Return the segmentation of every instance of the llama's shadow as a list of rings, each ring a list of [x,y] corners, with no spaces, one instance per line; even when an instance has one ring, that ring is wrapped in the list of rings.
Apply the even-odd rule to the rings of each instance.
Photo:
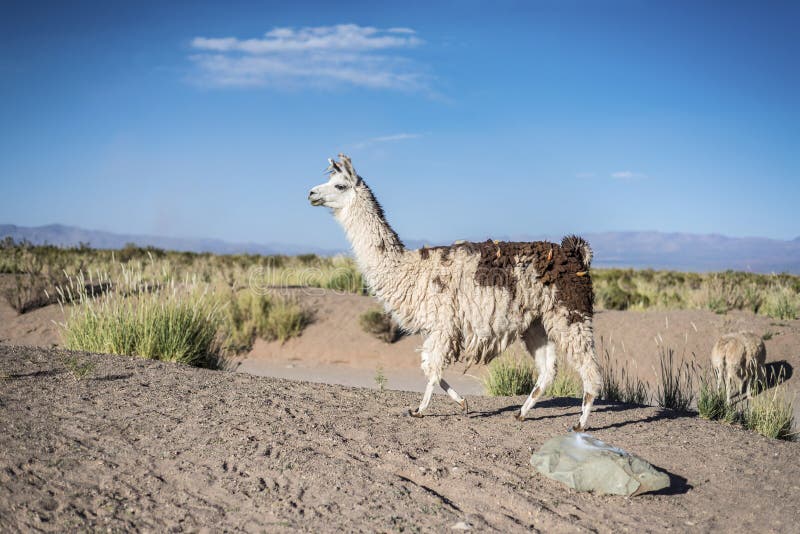
[[[648,423],[666,420],[695,417],[697,413],[691,412],[682,412],[665,409],[659,409],[655,414],[642,418],[623,421],[600,427],[596,427],[592,426],[591,430],[604,430],[608,429],[619,428],[633,424],[644,423]],[[621,411],[627,409],[631,409],[642,408],[642,406],[634,405],[617,405],[613,407],[609,407],[608,411]]]
[[[782,361],[769,362],[765,364],[766,383],[764,384],[768,390],[785,382],[791,378],[793,374],[793,366],[783,359]]]
[[[581,399],[566,397],[555,397],[538,401],[532,410],[531,415],[538,408],[558,408],[581,407]],[[512,404],[495,410],[481,411],[474,411],[470,412],[469,417],[478,418],[492,417],[505,414],[512,412],[518,412],[521,406],[520,404]],[[571,415],[579,415],[580,411],[573,414],[561,414],[533,417],[530,418],[534,419],[546,419],[563,417]]]
[[[133,376],[133,373],[127,373],[123,374],[116,374],[106,375],[98,377],[93,377],[92,380],[95,381],[111,381],[122,380],[127,379]]]
[[[537,412],[537,408],[580,408],[582,399],[563,397],[546,399],[538,402],[528,415],[529,420],[545,420],[580,416],[580,410],[554,414],[544,414]],[[688,417],[693,417],[697,414],[690,412],[681,412],[665,409],[659,409],[656,413],[645,417],[612,423],[601,427],[591,426],[591,431],[603,430],[624,427],[632,424],[656,422],[657,421],[678,419]],[[649,408],[650,406],[601,401],[595,405],[593,413],[616,412]],[[521,405],[513,404],[506,407],[488,411],[477,411],[469,413],[469,417],[477,418],[492,417],[518,411]]]
[[[60,375],[65,373],[67,371],[55,369],[49,369],[47,370],[43,370],[35,371],[27,373],[17,373],[9,374],[8,377],[10,379],[17,379],[30,378],[47,377]]]

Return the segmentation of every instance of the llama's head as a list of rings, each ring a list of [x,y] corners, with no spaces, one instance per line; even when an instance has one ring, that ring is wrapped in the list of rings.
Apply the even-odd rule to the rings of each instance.
[[[340,210],[350,205],[356,199],[356,188],[363,184],[353,167],[349,157],[339,154],[340,161],[329,160],[329,180],[325,183],[318,185],[310,190],[308,198],[312,205],[329,207],[335,210]]]

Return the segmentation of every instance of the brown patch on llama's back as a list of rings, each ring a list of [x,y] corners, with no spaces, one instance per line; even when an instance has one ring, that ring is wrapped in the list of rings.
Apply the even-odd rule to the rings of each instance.
[[[448,246],[428,247],[420,249],[420,257],[424,260],[429,259],[434,251],[439,253],[441,262],[446,262],[451,253],[459,250],[471,254],[479,254],[478,267],[475,274],[475,280],[478,285],[486,287],[490,286],[501,287],[509,291],[513,298],[516,294],[518,280],[513,269],[519,264],[527,265],[532,263],[537,275],[537,280],[546,286],[555,285],[557,290],[556,297],[559,303],[569,310],[568,317],[570,324],[592,316],[594,298],[591,279],[584,253],[585,242],[577,237],[564,238],[562,245],[544,241],[528,242],[496,242],[489,240],[480,243],[466,242]]]

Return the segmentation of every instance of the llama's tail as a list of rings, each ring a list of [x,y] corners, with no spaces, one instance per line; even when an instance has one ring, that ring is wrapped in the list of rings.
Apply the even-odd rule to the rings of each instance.
[[[568,251],[572,251],[580,257],[581,261],[585,268],[589,268],[593,257],[593,253],[591,248],[587,241],[580,237],[573,235],[569,235],[562,239],[561,247]]]

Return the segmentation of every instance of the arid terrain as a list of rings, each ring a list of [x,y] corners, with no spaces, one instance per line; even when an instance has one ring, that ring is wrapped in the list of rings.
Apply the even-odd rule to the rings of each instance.
[[[233,372],[207,370],[128,357],[63,351],[58,323],[65,317],[57,304],[20,314],[0,301],[0,472],[0,531],[136,530],[329,531],[443,531],[455,526],[484,530],[587,531],[793,531],[800,503],[800,444],[765,438],[737,427],[662,410],[600,402],[590,420],[591,434],[645,458],[671,475],[672,486],[659,494],[625,498],[578,494],[535,473],[528,462],[532,451],[573,424],[580,410],[577,399],[546,399],[521,424],[510,417],[523,399],[482,397],[483,367],[450,369],[448,376],[459,391],[469,395],[471,413],[464,417],[446,397],[436,396],[428,417],[419,420],[405,416],[406,409],[419,403],[418,392],[377,390],[377,375],[384,375],[388,390],[419,390],[424,384],[415,350],[420,338],[410,335],[391,345],[361,331],[357,317],[377,304],[373,298],[322,290],[295,291],[292,295],[313,311],[313,321],[300,336],[281,343],[258,340],[250,352],[230,362]],[[800,363],[800,321],[779,321],[745,312],[718,314],[705,310],[601,312],[595,316],[597,347],[655,387],[660,344],[703,367],[719,333],[746,328],[765,336],[770,366],[785,370],[789,392],[797,392],[800,381],[793,371]]]
[[[534,418],[520,424],[510,416],[521,399],[470,397],[471,413],[464,417],[449,403],[435,402],[429,416],[421,420],[404,416],[405,409],[417,401],[417,394],[318,384],[206,370],[127,357],[62,352],[56,349],[0,346],[0,518],[0,531],[144,530],[277,531],[298,529],[310,531],[445,531],[461,522],[479,531],[725,531],[730,532],[793,531],[800,506],[800,446],[769,439],[736,428],[691,417],[673,418],[657,409],[600,404],[591,422],[593,435],[644,457],[672,475],[672,488],[659,494],[625,498],[575,493],[534,473],[528,462],[532,451],[573,422],[579,411],[575,399],[547,400],[537,407]]]

